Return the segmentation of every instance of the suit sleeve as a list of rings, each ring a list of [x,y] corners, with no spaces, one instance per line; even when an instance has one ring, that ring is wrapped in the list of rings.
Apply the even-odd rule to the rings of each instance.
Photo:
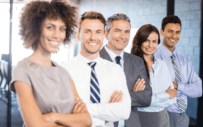
[[[145,87],[144,91],[135,92],[131,91],[130,90],[130,94],[132,101],[132,106],[141,107],[146,107],[150,106],[152,98],[152,89],[150,85],[149,80],[147,76],[147,74],[144,63],[143,59],[140,59],[139,67],[140,69],[139,74],[139,78],[142,79],[142,77],[145,81],[146,89]]]

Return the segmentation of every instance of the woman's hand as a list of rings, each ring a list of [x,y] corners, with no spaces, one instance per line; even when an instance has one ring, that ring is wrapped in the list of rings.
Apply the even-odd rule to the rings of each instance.
[[[83,103],[81,99],[77,98],[75,101],[75,103],[74,107],[72,111],[73,114],[83,113],[87,112],[87,108],[85,103],[84,102]]]

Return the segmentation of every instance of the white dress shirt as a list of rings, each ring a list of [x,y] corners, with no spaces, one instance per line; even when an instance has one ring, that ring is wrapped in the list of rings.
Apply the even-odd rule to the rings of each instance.
[[[120,60],[121,66],[123,69],[124,71],[124,65],[123,67],[124,63],[124,51],[123,51],[118,55],[113,52],[106,47],[108,46],[104,46],[105,49],[114,63],[116,63],[115,57],[116,58],[118,56],[122,57],[121,58]],[[118,123],[118,127],[125,127],[125,121],[124,120],[120,120]]]
[[[86,103],[88,111],[92,119],[92,125],[93,127],[100,126],[105,127],[105,121],[113,121],[111,122],[118,121],[124,119],[128,119],[130,114],[131,108],[131,99],[128,91],[127,84],[124,72],[120,66],[116,64],[103,59],[99,56],[94,60],[97,64],[96,63],[95,69],[96,75],[99,83],[100,89],[100,103],[90,103],[90,86],[91,68],[88,64],[89,62],[93,62],[84,57],[80,54],[77,55],[77,56],[62,65],[70,74],[75,84],[78,93],[81,99]],[[123,93],[123,97],[121,102],[113,103],[109,103],[111,97],[114,91],[117,91],[115,90],[122,91]]]

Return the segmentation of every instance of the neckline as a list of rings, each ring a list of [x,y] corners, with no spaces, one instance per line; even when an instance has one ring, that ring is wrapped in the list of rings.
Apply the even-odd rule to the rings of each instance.
[[[32,64],[39,66],[40,67],[53,68],[58,67],[58,64],[55,62],[51,60],[53,66],[52,67],[40,65],[34,62],[27,57],[25,58],[29,63],[30,65],[34,65]]]

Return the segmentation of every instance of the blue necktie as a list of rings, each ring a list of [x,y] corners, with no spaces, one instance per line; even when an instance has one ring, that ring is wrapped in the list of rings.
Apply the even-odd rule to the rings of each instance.
[[[176,82],[180,82],[181,81],[181,77],[180,72],[175,60],[175,56],[173,53],[171,57],[174,70],[175,74],[175,80]],[[183,99],[177,99],[177,103],[179,108],[181,111],[185,112],[187,108],[187,105]]]
[[[120,56],[116,56],[115,59],[117,64],[119,64],[122,68],[120,61],[121,57]]]
[[[96,75],[94,68],[96,64],[96,62],[91,62],[87,64],[91,67],[91,73],[90,88],[90,99],[91,103],[100,103],[100,92],[99,85]]]

